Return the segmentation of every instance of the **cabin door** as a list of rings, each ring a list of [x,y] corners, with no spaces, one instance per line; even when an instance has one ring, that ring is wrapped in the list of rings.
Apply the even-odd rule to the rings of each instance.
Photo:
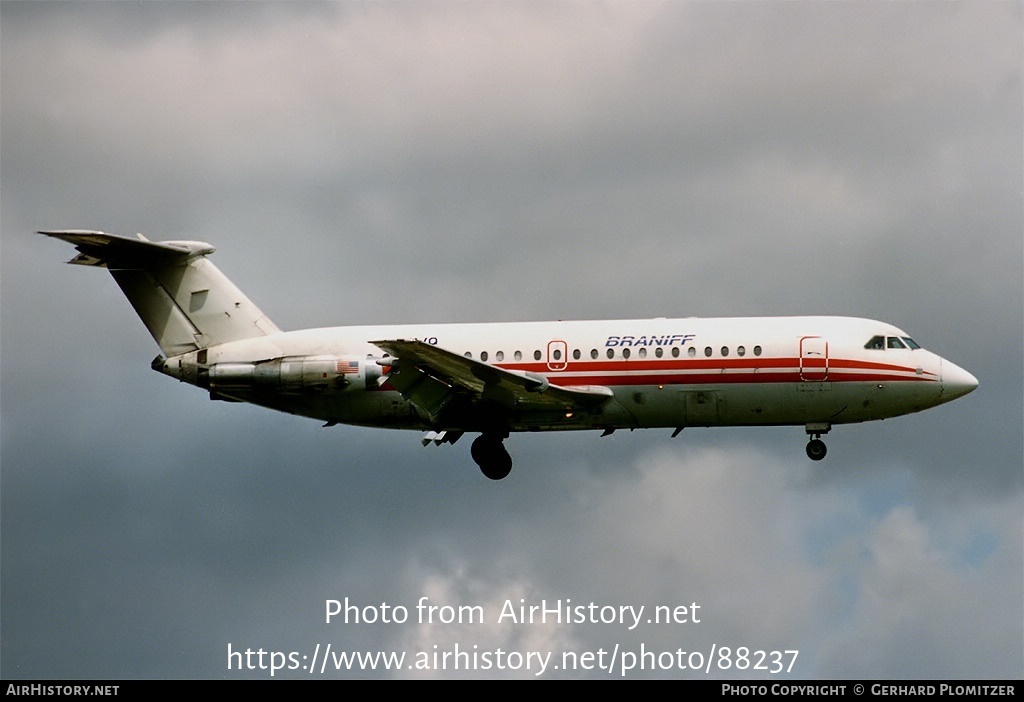
[[[803,381],[812,382],[820,382],[826,380],[828,376],[828,343],[823,337],[813,336],[807,336],[800,339],[799,349],[800,367],[800,376]]]
[[[553,340],[548,342],[547,347],[547,366],[550,371],[562,371],[567,367],[568,361],[568,354],[567,343],[562,340]]]

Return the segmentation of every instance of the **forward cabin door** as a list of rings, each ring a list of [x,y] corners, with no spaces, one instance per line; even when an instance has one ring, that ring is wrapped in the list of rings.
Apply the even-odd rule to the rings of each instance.
[[[828,376],[828,343],[823,337],[813,336],[807,336],[800,339],[799,348],[800,376],[803,381],[812,382],[820,382],[826,380]]]

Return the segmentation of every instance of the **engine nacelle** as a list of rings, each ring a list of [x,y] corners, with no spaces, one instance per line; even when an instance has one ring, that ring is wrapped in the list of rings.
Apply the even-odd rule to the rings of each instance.
[[[328,392],[340,391],[349,387],[353,381],[361,376],[362,359],[324,355],[320,356],[287,357],[258,362],[223,362],[213,364],[199,371],[199,384],[212,390],[263,390],[281,392],[307,392],[311,391]]]

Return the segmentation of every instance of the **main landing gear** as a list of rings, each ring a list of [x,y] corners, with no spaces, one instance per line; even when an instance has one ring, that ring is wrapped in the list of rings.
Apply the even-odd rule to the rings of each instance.
[[[485,476],[492,480],[501,480],[508,476],[512,467],[512,458],[503,445],[503,440],[507,438],[508,434],[485,433],[474,440],[471,446],[471,454],[473,459],[478,465]]]
[[[807,434],[812,437],[808,442],[806,449],[807,456],[814,461],[820,461],[826,456],[827,448],[825,444],[819,437],[823,434],[828,433],[831,427],[830,424],[825,423],[821,424],[807,424],[805,428]]]

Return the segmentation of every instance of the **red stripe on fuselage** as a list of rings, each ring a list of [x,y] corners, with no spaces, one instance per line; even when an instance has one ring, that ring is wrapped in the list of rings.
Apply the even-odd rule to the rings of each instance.
[[[797,372],[733,373],[701,374],[641,375],[630,374],[568,378],[555,376],[550,378],[551,383],[562,386],[585,385],[625,386],[676,385],[741,384],[798,383],[820,382],[837,383],[920,382],[937,382],[933,379],[917,376],[900,376],[877,374],[838,374],[830,373],[824,378],[812,380],[805,379]]]
[[[766,358],[720,359],[621,359],[583,361],[571,361],[564,371],[551,372],[544,363],[498,364],[503,368],[544,374],[553,384],[565,386],[580,385],[671,385],[792,383],[819,382],[938,382],[937,375],[927,371],[918,372],[916,368],[856,359],[828,359],[827,377],[817,380],[808,380],[801,376],[800,358]],[[824,367],[814,366],[815,373],[825,371]]]

